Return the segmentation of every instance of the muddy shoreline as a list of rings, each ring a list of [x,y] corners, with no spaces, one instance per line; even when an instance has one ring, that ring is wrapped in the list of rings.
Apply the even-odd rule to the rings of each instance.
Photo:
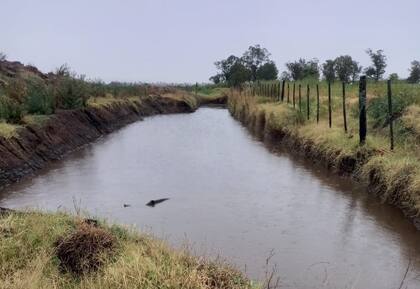
[[[102,136],[112,132],[126,125],[142,119],[144,117],[161,114],[194,112],[197,107],[187,101],[155,95],[146,97],[138,101],[123,101],[97,107],[89,107],[84,109],[60,111],[53,115],[42,125],[28,125],[18,130],[18,135],[7,139],[0,136],[0,188],[17,181],[45,167],[52,161],[59,160],[69,153],[96,140]]]

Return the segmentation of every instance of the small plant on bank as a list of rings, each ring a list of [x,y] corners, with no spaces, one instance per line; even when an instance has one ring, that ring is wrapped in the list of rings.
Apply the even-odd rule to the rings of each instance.
[[[386,96],[381,96],[373,99],[370,103],[367,110],[370,117],[373,123],[372,124],[374,128],[381,128],[389,125],[388,108],[388,100]],[[394,120],[401,117],[404,111],[409,104],[408,99],[403,93],[397,93],[393,98],[393,115],[392,117]]]
[[[69,76],[64,76],[59,78],[57,83],[56,90],[56,107],[62,109],[74,109],[81,108],[85,106],[88,98],[88,86],[83,78],[76,78]]]
[[[0,119],[6,120],[7,122],[14,123],[18,123],[21,119],[23,112],[21,105],[15,100],[4,95],[0,95]]]
[[[116,239],[108,231],[90,224],[83,223],[75,231],[60,239],[56,243],[56,254],[60,262],[61,269],[77,275],[80,275],[96,271],[100,268],[115,250],[116,246]]]
[[[26,96],[25,105],[26,103],[27,112],[31,114],[46,114],[46,115],[54,113],[54,96],[51,87],[47,86],[43,80],[39,78],[34,76],[30,76],[26,81],[27,85]]]

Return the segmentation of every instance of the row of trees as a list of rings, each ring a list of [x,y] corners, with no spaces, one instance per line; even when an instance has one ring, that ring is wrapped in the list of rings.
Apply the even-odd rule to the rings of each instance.
[[[355,81],[359,76],[363,70],[363,67],[349,55],[343,55],[333,59],[329,59],[319,66],[319,62],[316,58],[308,61],[304,59],[299,59],[298,61],[285,63],[288,70],[282,73],[282,78],[285,79],[301,80],[307,78],[319,79],[321,72],[324,79],[331,82],[338,80],[345,82]],[[368,48],[367,52],[371,59],[372,65],[364,69],[364,73],[370,78],[376,81],[382,80],[387,65],[386,61],[387,59],[382,50],[374,51]]]
[[[382,50],[373,51],[371,48],[365,51],[370,57],[372,64],[364,69],[349,55],[343,55],[336,58],[327,60],[320,65],[318,59],[313,59],[307,60],[302,58],[296,61],[286,63],[287,70],[281,74],[280,79],[285,80],[289,80],[318,79],[322,76],[325,80],[332,82],[338,80],[346,83],[357,80],[363,71],[368,78],[377,81],[383,79],[387,65],[387,58]],[[236,86],[246,81],[265,80],[272,80],[277,79],[278,70],[274,62],[268,58],[272,55],[267,50],[259,45],[249,47],[242,57],[230,56],[226,59],[215,62],[215,64],[220,73],[210,78],[214,83],[225,83],[231,86]],[[420,61],[414,61],[411,63],[410,74],[406,81],[412,83],[420,83]],[[394,80],[399,78],[397,74],[393,73],[389,77]]]
[[[232,55],[225,59],[215,62],[216,67],[220,72],[209,79],[216,84],[225,83],[231,86],[236,86],[246,81],[267,80],[275,80],[278,76],[278,70],[274,62],[270,58],[271,55],[267,49],[263,48],[259,45],[251,46],[245,51],[241,57],[239,57]]]

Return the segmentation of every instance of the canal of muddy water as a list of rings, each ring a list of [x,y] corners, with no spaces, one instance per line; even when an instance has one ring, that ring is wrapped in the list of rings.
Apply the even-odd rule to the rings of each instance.
[[[386,289],[399,288],[409,263],[409,269],[402,288],[420,289],[420,232],[395,208],[382,204],[352,183],[290,156],[286,153],[274,153],[248,133],[225,109],[201,108],[195,113],[151,117],[128,126],[70,155],[33,177],[8,187],[0,193],[0,206],[15,208],[31,207],[52,210],[81,208],[91,214],[124,224],[134,224],[139,228],[165,239],[174,246],[182,246],[187,239],[195,253],[214,256],[220,254],[255,279],[263,279],[266,271],[266,261],[268,257],[271,268],[275,264],[283,288],[335,288]],[[151,199],[170,198],[152,207],[146,205]]]

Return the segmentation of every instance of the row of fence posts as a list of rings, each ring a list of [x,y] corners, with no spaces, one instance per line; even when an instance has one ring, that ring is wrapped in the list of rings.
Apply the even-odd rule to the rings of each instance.
[[[259,95],[272,98],[278,101],[284,102],[286,86],[287,88],[287,96],[286,101],[290,104],[290,82],[284,81],[277,83],[265,83],[257,82],[249,88],[248,93],[252,96]],[[359,141],[361,145],[365,144],[367,133],[367,81],[366,76],[361,76],[359,83]],[[390,131],[390,147],[392,151],[394,148],[393,116],[392,97],[392,83],[388,79],[387,86],[388,110],[388,119]],[[346,134],[348,132],[346,102],[346,83],[342,82],[342,110],[344,130]],[[328,82],[328,124],[331,129],[332,126],[332,99],[331,82]],[[320,119],[320,95],[319,84],[316,84],[316,122],[319,123]],[[309,83],[307,84],[306,91],[306,117],[308,121],[310,118],[310,95],[311,91]],[[298,95],[297,104],[300,114],[302,111],[302,84],[298,83]],[[291,99],[293,108],[296,109],[296,83],[293,82]]]

